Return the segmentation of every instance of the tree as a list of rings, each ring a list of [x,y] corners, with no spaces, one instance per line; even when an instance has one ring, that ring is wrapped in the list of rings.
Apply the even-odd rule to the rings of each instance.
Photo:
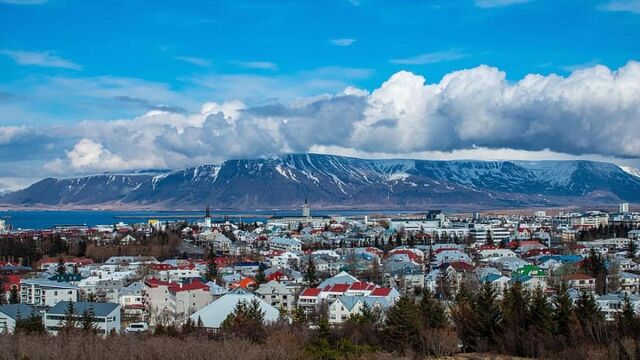
[[[491,245],[493,245],[494,242],[493,241],[491,230],[487,230],[486,235],[486,244]]]
[[[66,266],[63,258],[61,256],[58,260],[58,265],[56,271],[57,275],[59,275],[59,278],[63,277],[66,273]]]
[[[267,282],[266,277],[264,271],[263,265],[261,263],[257,272],[255,279],[256,283],[258,286]]]
[[[631,240],[629,244],[627,255],[628,258],[634,258],[637,251],[638,251],[638,247],[635,241],[636,240]]]
[[[495,288],[489,283],[484,283],[475,297],[473,303],[473,310],[477,315],[477,322],[474,327],[476,350],[483,349],[487,346],[494,345],[496,340],[498,339],[502,331],[502,315],[501,310],[496,301],[497,295]]]
[[[28,334],[36,333],[41,334],[45,332],[44,325],[42,321],[42,317],[34,311],[30,316],[26,318],[22,318],[18,312],[16,319],[15,328],[16,332]]]
[[[6,293],[4,288],[4,284],[2,278],[0,278],[0,305],[4,305],[6,301]]]
[[[312,257],[310,254],[307,267],[305,271],[304,277],[303,279],[305,283],[306,283],[308,287],[313,287],[317,286],[318,278],[315,265]]]
[[[217,281],[218,273],[218,268],[215,259],[209,259],[207,265],[206,280],[215,282]]]
[[[264,325],[264,320],[265,312],[260,308],[260,303],[257,299],[253,299],[250,303],[244,300],[238,302],[235,307],[233,312],[229,314],[222,324],[222,330],[233,335],[245,338],[258,343],[263,341],[267,334]]]
[[[551,335],[554,329],[553,308],[548,300],[548,299],[541,287],[536,287],[532,293],[530,303],[528,318],[528,322],[531,328],[535,329],[537,333],[545,335]]]
[[[97,320],[95,314],[93,307],[87,307],[83,312],[80,321],[81,328],[85,331],[91,332],[95,332],[97,328],[96,323]]]
[[[67,309],[65,310],[64,317],[64,321],[62,325],[62,330],[64,331],[68,331],[76,328],[78,324],[76,317],[77,317],[77,314],[74,303],[70,300],[67,305]]]
[[[571,335],[571,325],[573,317],[573,313],[574,309],[572,300],[569,295],[567,286],[563,283],[558,287],[555,300],[553,317],[555,324],[555,333],[558,335],[567,336],[567,337]]]
[[[422,293],[422,297],[419,304],[420,313],[421,313],[424,326],[430,328],[441,328],[447,326],[447,318],[445,310],[441,303],[435,298],[429,289],[424,289]]]
[[[18,289],[16,286],[12,286],[14,287],[11,287],[9,295],[9,303],[12,304],[16,304],[20,303],[20,298],[19,294]]]
[[[386,319],[384,326],[383,336],[386,344],[392,349],[403,355],[409,350],[416,347],[422,324],[419,317],[415,316],[419,311],[413,299],[407,296],[403,295],[396,302],[396,303],[387,310]]]
[[[630,301],[629,297],[625,294],[623,299],[621,312],[619,314],[617,319],[618,323],[618,328],[620,332],[623,336],[630,336],[636,338],[638,335],[639,326],[638,325],[638,319],[635,313],[634,308]]]
[[[523,290],[521,282],[516,281],[509,289],[505,290],[501,308],[505,330],[504,333],[506,338],[504,344],[510,351],[510,353],[520,356],[525,356],[525,343],[527,342],[526,331],[528,328],[529,295],[527,291]]]

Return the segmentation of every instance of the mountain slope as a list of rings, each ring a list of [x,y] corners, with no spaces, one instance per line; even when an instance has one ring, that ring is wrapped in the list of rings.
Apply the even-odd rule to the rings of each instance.
[[[405,208],[433,207],[454,208],[478,208],[615,204],[621,201],[640,202],[640,178],[633,176],[614,164],[586,161],[484,161],[370,160],[328,155],[308,154],[292,154],[266,159],[242,160],[229,160],[220,165],[207,165],[161,173],[108,174],[64,179],[47,178],[27,188],[0,197],[0,203],[9,205],[32,206],[60,206],[115,205],[166,208],[200,208],[208,203],[215,208],[240,209],[295,208],[307,197],[316,207]]]

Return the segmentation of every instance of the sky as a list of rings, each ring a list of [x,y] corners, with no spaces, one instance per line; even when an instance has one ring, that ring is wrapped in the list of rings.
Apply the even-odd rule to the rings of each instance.
[[[315,152],[374,158],[473,159],[591,159],[640,168],[640,0],[556,0],[380,1],[376,0],[254,1],[150,1],[0,0],[0,190],[16,190],[46,176],[67,177],[76,175],[149,169],[173,169],[224,161],[231,158],[252,158],[292,152]]]

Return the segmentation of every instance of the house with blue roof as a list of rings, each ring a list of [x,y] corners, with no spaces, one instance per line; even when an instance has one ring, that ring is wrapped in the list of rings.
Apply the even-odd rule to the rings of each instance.
[[[78,302],[73,302],[74,313],[73,317],[76,322],[76,327],[80,327],[83,314],[88,311],[93,312],[94,318],[94,327],[98,333],[106,336],[113,332],[120,333],[121,324],[120,309],[120,305],[115,303]],[[61,301],[45,313],[44,320],[45,329],[52,334],[57,334],[62,328],[66,321],[70,302],[66,301]]]
[[[7,333],[12,333],[15,331],[16,323],[18,320],[27,318],[31,316],[42,316],[39,312],[32,307],[28,305],[24,304],[9,304],[7,305],[0,305],[0,334]]]

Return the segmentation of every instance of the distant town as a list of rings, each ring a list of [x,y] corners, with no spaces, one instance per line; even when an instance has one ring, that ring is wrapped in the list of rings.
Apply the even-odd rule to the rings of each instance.
[[[535,327],[540,341],[571,335],[572,327],[610,333],[609,327],[619,329],[622,320],[637,324],[640,307],[640,215],[623,202],[617,212],[592,211],[549,214],[538,210],[527,216],[521,214],[453,216],[436,209],[398,216],[314,216],[310,204],[305,200],[299,215],[270,217],[266,222],[213,221],[208,206],[199,222],[150,220],[136,224],[117,223],[94,226],[63,226],[40,230],[13,230],[10,224],[0,221],[0,333],[47,333],[55,335],[72,331],[87,331],[104,336],[146,333],[155,336],[197,333],[210,337],[229,333],[258,342],[269,334],[246,330],[250,323],[265,329],[275,326],[301,326],[310,331],[324,330],[326,334],[358,324],[358,331],[371,331],[376,340],[358,338],[350,344],[403,353],[419,351],[430,355],[448,355],[463,351],[500,351],[523,355],[542,354],[548,347],[562,349],[564,345],[539,344],[536,351],[511,349],[515,340],[502,344],[506,331],[529,331]],[[413,341],[426,331],[439,339],[430,346],[424,339]],[[384,339],[394,331],[404,332],[405,338]],[[486,314],[476,312],[494,311],[495,318],[476,320]],[[512,315],[537,318],[516,323]]]

